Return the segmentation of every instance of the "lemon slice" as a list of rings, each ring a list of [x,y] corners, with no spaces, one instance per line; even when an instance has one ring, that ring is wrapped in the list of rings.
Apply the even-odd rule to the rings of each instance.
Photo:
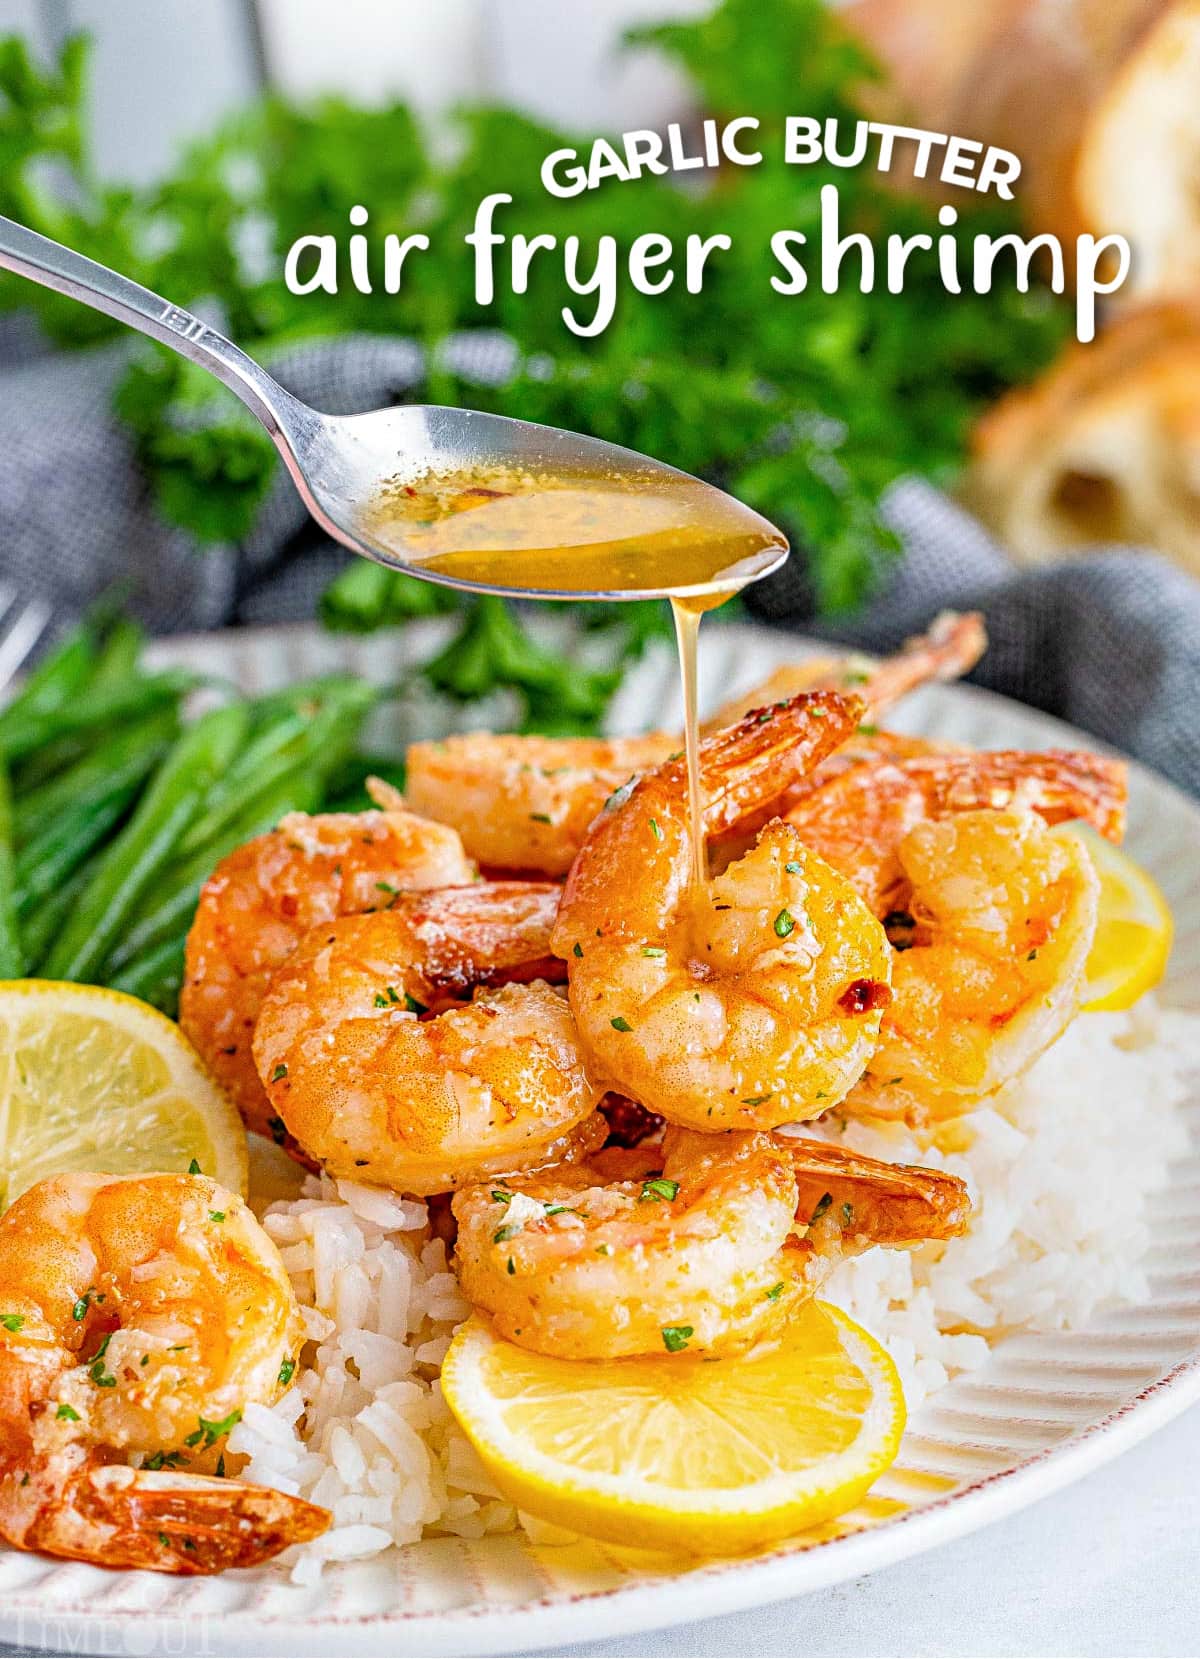
[[[129,995],[82,984],[27,980],[0,982],[0,1210],[41,1178],[74,1170],[115,1173],[187,1171],[193,1159],[205,1173],[244,1197],[247,1177],[246,1137],[236,1110],[212,1080],[177,1026],[161,1013]]]
[[[1096,934],[1086,968],[1086,978],[1081,1007],[1086,1011],[1111,1011],[1129,1008],[1163,978],[1173,939],[1173,918],[1164,896],[1152,877],[1126,854],[1084,826],[1073,826],[1085,841],[1100,879],[1099,913]]]
[[[739,1553],[788,1536],[852,1508],[896,1456],[906,1417],[900,1381],[891,1359],[873,1338],[832,1307],[813,1302],[788,1326],[778,1347],[712,1362],[682,1354],[606,1361],[553,1360],[497,1338],[489,1322],[476,1316],[457,1332],[442,1368],[441,1385],[448,1404],[502,1494],[537,1518],[597,1539],[633,1547],[708,1555]]]

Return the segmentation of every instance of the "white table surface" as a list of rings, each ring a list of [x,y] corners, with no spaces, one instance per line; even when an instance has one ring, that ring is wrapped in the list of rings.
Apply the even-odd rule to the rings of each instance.
[[[1107,1467],[1015,1516],[946,1546],[871,1575],[791,1601],[640,1636],[585,1643],[556,1651],[570,1655],[792,1656],[952,1655],[1057,1656],[1160,1655],[1193,1659],[1200,1654],[1200,1405]]]

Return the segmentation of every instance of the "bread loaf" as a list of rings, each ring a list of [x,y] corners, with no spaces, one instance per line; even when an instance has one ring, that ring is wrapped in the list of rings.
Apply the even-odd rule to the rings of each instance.
[[[1121,313],[1090,346],[1072,346],[1036,385],[1010,393],[978,424],[965,494],[1020,560],[1033,562],[1109,541],[1157,548],[1200,575],[1200,298],[1192,302],[1165,303]]]
[[[890,71],[897,92],[920,123],[1009,148],[1023,161],[1016,197],[1029,229],[1051,232],[1070,243],[1080,232],[1125,234],[1133,248],[1133,273],[1120,292],[1124,302],[1200,291],[1200,0],[1001,0],[967,5],[961,0],[854,0],[844,15]]]

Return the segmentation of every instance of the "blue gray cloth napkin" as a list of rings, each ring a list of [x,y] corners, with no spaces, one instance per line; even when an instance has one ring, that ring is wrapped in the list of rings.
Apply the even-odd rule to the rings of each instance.
[[[1068,561],[1019,570],[970,515],[920,480],[905,480],[890,491],[884,509],[905,547],[879,595],[860,615],[814,626],[799,558],[752,592],[749,604],[765,620],[877,650],[892,649],[944,607],[984,610],[992,645],[972,679],[1072,722],[1141,759],[1200,796],[1200,583],[1158,556],[1130,548],[1104,548]],[[313,617],[318,595],[348,557],[313,527],[286,477],[280,475],[245,542],[204,547],[157,517],[126,433],[111,411],[112,387],[131,348],[124,342],[83,354],[45,354],[10,325],[0,335],[0,576],[14,581],[22,595],[47,597],[65,621],[116,580],[134,579],[134,606],[153,630],[163,632]],[[295,394],[330,413],[353,413],[410,397],[423,380],[423,352],[410,341],[371,335],[298,345],[269,366]],[[450,342],[451,366],[469,378],[494,383],[512,371],[513,343],[482,331]]]

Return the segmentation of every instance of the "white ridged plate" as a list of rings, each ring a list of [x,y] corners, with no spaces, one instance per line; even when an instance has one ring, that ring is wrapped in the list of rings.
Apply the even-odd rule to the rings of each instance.
[[[597,1546],[534,1549],[520,1536],[429,1541],[376,1561],[329,1568],[317,1589],[299,1589],[273,1568],[186,1581],[145,1573],[117,1574],[0,1550],[0,1639],[74,1651],[330,1654],[506,1652],[658,1627],[768,1602],[853,1577],[966,1533],[1041,1498],[1118,1455],[1200,1396],[1200,1156],[1178,1161],[1149,1218],[1151,1299],[1096,1320],[1081,1332],[1015,1335],[997,1344],[986,1367],[952,1382],[911,1420],[898,1463],[855,1514],[823,1533],[754,1558],[650,1573]],[[351,668],[377,681],[393,681],[440,640],[440,623],[362,640],[335,639],[309,626],[203,636],[158,645],[155,659],[194,665],[256,690],[333,668]],[[1132,768],[1129,849],[1154,873],[1173,907],[1177,932],[1164,1000],[1200,1007],[1200,808],[1154,774]],[[971,687],[934,687],[910,699],[896,725],[981,747],[1096,744],[1055,720]],[[701,673],[712,703],[754,683],[779,663],[803,654],[795,638],[750,626],[708,627],[702,640]],[[615,723],[629,728],[678,722],[674,663],[665,652],[644,662],[621,691]],[[1200,1124],[1199,1094],[1187,1103],[1193,1125]]]

